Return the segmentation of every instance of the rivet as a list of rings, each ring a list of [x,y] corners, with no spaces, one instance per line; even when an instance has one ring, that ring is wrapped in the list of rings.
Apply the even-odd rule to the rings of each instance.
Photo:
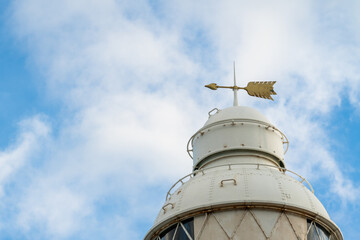
[[[261,148],[261,146],[258,147]]]
[[[241,123],[241,125],[244,125],[244,123]]]
[[[245,144],[241,144],[241,146],[245,146]]]
[[[224,148],[227,148],[227,145],[224,145]]]

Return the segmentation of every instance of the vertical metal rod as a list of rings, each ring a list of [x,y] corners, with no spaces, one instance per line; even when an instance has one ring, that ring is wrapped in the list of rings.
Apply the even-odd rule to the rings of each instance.
[[[206,224],[207,224],[208,216],[208,212],[207,214],[206,212],[205,217],[199,232],[197,236],[196,235],[195,239],[200,239],[201,236]]]
[[[234,106],[238,106],[238,102],[237,93],[238,89],[236,88],[237,84],[236,86],[236,80],[235,65],[235,60],[234,63],[234,89],[233,87],[234,95]]]
[[[187,230],[181,221],[180,224],[182,228],[187,236],[189,240],[193,240],[193,239],[190,234],[189,234]]]
[[[175,230],[172,240],[175,240],[176,234],[179,227],[179,223],[178,223]]]

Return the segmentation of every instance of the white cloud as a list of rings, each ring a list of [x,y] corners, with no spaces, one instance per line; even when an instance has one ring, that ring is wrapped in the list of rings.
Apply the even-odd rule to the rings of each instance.
[[[16,8],[19,22],[20,35],[28,41],[36,53],[33,57],[47,76],[50,96],[54,96],[64,102],[72,115],[63,117],[58,136],[51,147],[51,152],[46,165],[38,170],[37,175],[32,178],[27,191],[23,193],[23,201],[18,204],[19,216],[17,221],[26,232],[39,226],[45,226],[44,233],[50,236],[66,237],[82,230],[86,224],[92,224],[93,220],[100,210],[95,208],[98,200],[116,192],[121,192],[119,201],[128,204],[141,197],[147,192],[148,184],[158,184],[168,177],[174,181],[191,170],[191,161],[184,150],[194,122],[200,122],[195,117],[196,103],[187,96],[187,91],[178,86],[184,85],[191,80],[190,75],[196,72],[196,67],[179,49],[176,33],[169,30],[148,28],[147,23],[129,21],[115,3],[112,10],[117,14],[94,12],[86,13],[90,9],[78,10],[75,3],[56,4],[57,13],[41,12],[44,1],[35,1],[29,10],[26,1],[18,2]],[[118,219],[128,218],[128,225],[134,228],[137,217],[131,218],[120,211]],[[100,2],[92,2],[94,10],[104,8]],[[83,26],[83,19],[89,25],[83,31],[76,31]],[[73,18],[80,17],[80,22],[73,22]],[[67,29],[68,21],[75,25]],[[166,191],[156,198],[163,199]],[[66,8],[73,4],[75,5],[71,11]],[[99,228],[102,224],[98,223],[94,228]],[[116,212],[110,214],[116,219]],[[37,19],[32,24],[34,14]],[[43,23],[34,26],[39,20]],[[156,95],[149,92],[156,91]]]
[[[358,102],[358,87],[351,88],[350,92],[342,92],[351,86],[357,85],[359,51],[358,46],[326,41],[331,35],[319,16],[318,9],[309,1],[294,1],[286,4],[282,1],[251,1],[201,2],[179,1],[175,4],[163,3],[156,12],[146,1],[137,2],[97,1],[73,1],[17,0],[13,6],[13,23],[17,36],[28,44],[30,57],[38,68],[44,74],[49,96],[62,102],[65,110],[61,117],[59,133],[49,144],[46,162],[31,179],[28,190],[22,193],[23,201],[18,203],[19,211],[18,222],[26,231],[42,224],[46,225],[46,232],[52,236],[64,237],[74,234],[94,219],[100,210],[96,209],[97,201],[116,192],[120,192],[119,200],[131,205],[132,211],[139,206],[129,204],[149,192],[150,187],[167,185],[163,181],[174,181],[190,171],[191,163],[185,151],[186,140],[206,121],[206,111],[204,105],[213,106],[224,104],[228,99],[215,101],[215,95],[197,90],[203,83],[220,76],[217,82],[228,82],[231,77],[231,62],[237,60],[238,77],[242,82],[255,79],[277,80],[276,90],[279,94],[273,107],[263,102],[260,106],[287,135],[292,143],[287,162],[302,174],[312,177],[315,170],[319,171],[316,177],[327,178],[336,196],[346,202],[358,201],[356,184],[346,177],[332,155],[324,126],[318,120],[326,119],[336,105],[340,105],[342,97],[349,96],[354,104]],[[0,175],[0,183],[23,164],[24,157],[39,136],[47,135],[49,130],[39,127],[12,150],[6,151],[0,161],[4,167]],[[216,68],[209,68],[207,61],[197,63],[199,51],[185,41],[191,37],[198,41],[207,40],[212,47],[201,51],[208,51]],[[137,217],[132,217],[127,224],[128,235],[135,232]],[[122,227],[126,212],[121,212],[113,215]],[[254,101],[242,96],[240,101],[255,106]],[[204,36],[196,38],[197,31],[204,32]],[[5,159],[20,159],[13,162]]]
[[[19,202],[19,209],[20,213],[17,220],[20,226],[28,232],[31,228],[31,227],[45,225],[46,230],[44,233],[56,238],[63,237],[76,230],[81,226],[84,219],[90,212],[90,210],[86,200],[83,196],[63,186],[57,186],[56,183],[47,181],[50,179],[40,179],[40,184],[36,185],[36,188],[29,189],[29,194],[24,196],[24,201]]]
[[[4,196],[4,188],[6,184],[14,180],[12,177],[25,165],[29,163],[36,155],[37,151],[42,151],[41,148],[47,145],[44,140],[49,136],[50,128],[44,118],[40,116],[36,116],[24,120],[19,124],[20,128],[19,133],[14,143],[12,144],[4,150],[0,151],[0,197]]]

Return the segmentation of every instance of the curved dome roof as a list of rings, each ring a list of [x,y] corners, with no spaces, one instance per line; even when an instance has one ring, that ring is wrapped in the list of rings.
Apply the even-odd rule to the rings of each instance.
[[[221,110],[220,110],[216,113],[210,116],[208,120],[205,124],[205,126],[206,126],[213,123],[225,120],[234,119],[250,119],[252,120],[264,122],[269,124],[272,125],[268,119],[265,116],[255,109],[249,107],[241,106],[233,106],[235,107],[231,107]]]
[[[321,203],[313,193],[302,183],[281,171],[276,168],[265,166],[260,166],[260,168],[256,166],[232,166],[230,170],[228,166],[218,167],[204,171],[192,177],[174,192],[167,200],[164,206],[168,206],[161,210],[156,220],[156,224],[167,220],[185,213],[193,212],[218,206],[222,206],[261,205],[266,204],[288,208],[292,208],[311,213],[331,221],[327,212]]]

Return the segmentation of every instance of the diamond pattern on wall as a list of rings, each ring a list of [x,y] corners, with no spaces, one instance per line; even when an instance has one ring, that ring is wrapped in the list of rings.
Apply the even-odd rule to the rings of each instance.
[[[306,219],[296,215],[287,213],[286,215],[289,219],[290,222],[298,237],[298,238],[302,240],[307,239],[307,226]]]
[[[270,239],[282,240],[297,239],[298,239],[295,233],[295,231],[292,227],[290,223],[288,218],[287,218],[285,213],[282,213],[277,223],[274,228]]]
[[[236,210],[232,211],[225,211],[213,213],[213,215],[218,222],[222,227],[225,232],[226,232],[227,236],[231,238],[235,234],[237,229],[241,223],[246,213],[246,211],[242,210]]]
[[[251,210],[251,211],[259,224],[263,230],[266,236],[266,237],[270,238],[271,236],[272,231],[280,216],[281,212],[269,211],[267,211],[256,209]]]
[[[233,239],[236,240],[247,240],[251,239],[256,240],[266,240],[266,238],[263,233],[263,232],[257,223],[252,215],[248,210],[244,218],[244,219],[238,228],[235,235]]]
[[[314,220],[309,220],[302,216],[292,213],[278,211],[265,209],[254,209],[238,210],[234,209],[232,210],[205,213],[183,221],[174,223],[167,229],[162,232],[161,239],[158,234],[151,240],[177,240],[181,239],[198,240],[299,240],[314,239],[335,240],[337,238],[330,234],[327,229],[319,224]]]
[[[294,215],[276,211],[257,209],[247,210],[233,210],[209,213],[207,219],[203,216],[195,217],[195,232],[196,240],[249,240],[293,240],[306,239],[306,219]]]
[[[198,238],[199,239],[214,240],[218,240],[222,239],[226,240],[229,239],[229,238],[223,228],[218,222],[213,215],[214,214],[209,214],[204,226],[203,230]]]

